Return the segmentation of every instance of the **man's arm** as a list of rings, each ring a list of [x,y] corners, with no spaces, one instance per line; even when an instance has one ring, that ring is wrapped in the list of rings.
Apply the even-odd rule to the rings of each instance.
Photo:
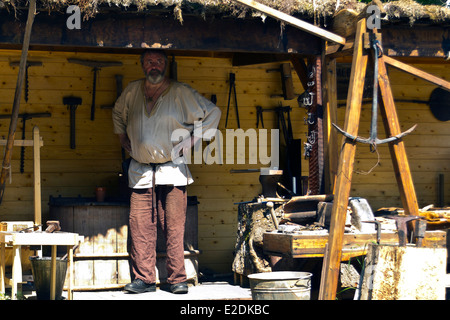
[[[131,153],[131,143],[129,139],[127,134],[125,133],[120,133],[122,134],[118,134],[118,135],[120,142],[121,145],[124,149],[130,153]]]

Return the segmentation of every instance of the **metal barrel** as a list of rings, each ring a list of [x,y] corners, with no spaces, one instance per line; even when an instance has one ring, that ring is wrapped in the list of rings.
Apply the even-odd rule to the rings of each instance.
[[[258,273],[249,275],[250,285],[253,300],[310,300],[311,294],[311,280],[312,274],[308,272],[277,271],[277,272]]]

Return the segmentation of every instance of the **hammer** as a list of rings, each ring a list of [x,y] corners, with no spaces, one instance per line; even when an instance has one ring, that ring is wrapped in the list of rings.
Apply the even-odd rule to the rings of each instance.
[[[69,58],[68,60],[70,63],[74,63],[86,66],[91,67],[94,74],[93,85],[92,99],[91,112],[91,120],[93,121],[95,117],[95,103],[96,85],[98,72],[104,67],[119,66],[123,66],[122,62],[116,61],[101,61],[85,60]]]
[[[60,222],[58,221],[51,220],[46,222],[47,226],[46,230],[44,231],[47,233],[52,233],[56,231],[61,231]]]
[[[82,104],[82,99],[79,97],[69,96],[67,96],[63,98],[63,104],[68,106],[70,110],[70,147],[71,149],[75,149],[75,112],[78,106]]]

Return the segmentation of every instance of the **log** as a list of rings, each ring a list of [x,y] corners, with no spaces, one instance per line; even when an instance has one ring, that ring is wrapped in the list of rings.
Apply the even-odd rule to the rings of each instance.
[[[362,280],[360,284],[361,291],[360,300],[445,300],[445,287],[447,256],[447,252],[446,248],[429,248],[406,246],[399,246],[370,244],[368,250],[365,260],[365,265]]]

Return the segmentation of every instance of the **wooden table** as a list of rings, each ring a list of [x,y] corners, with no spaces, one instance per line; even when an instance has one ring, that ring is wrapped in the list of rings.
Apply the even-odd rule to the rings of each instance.
[[[73,278],[73,247],[83,240],[84,237],[75,233],[59,232],[50,233],[42,232],[36,232],[26,233],[2,231],[0,234],[0,242],[1,246],[0,257],[0,292],[5,293],[5,249],[6,245],[11,245],[13,249],[12,279],[10,283],[12,288],[11,299],[17,299],[17,286],[22,280],[22,269],[20,257],[20,250],[23,245],[27,246],[29,245],[44,246],[46,245],[51,246],[51,270],[50,299],[55,300],[56,272],[56,264],[57,246],[67,246],[68,258],[69,281],[68,290],[68,299],[72,300]]]
[[[280,256],[286,256],[294,258],[312,258],[323,257],[329,236],[328,232],[324,233],[305,232],[301,233],[287,233],[267,232],[263,234],[263,249],[266,254]],[[345,233],[342,251],[342,261],[347,261],[353,257],[365,255],[368,247],[368,243],[377,243],[377,238],[376,233]],[[434,231],[427,231],[423,240],[423,247],[446,247],[446,232],[438,230]],[[382,231],[380,242],[382,244],[398,245],[399,240],[397,232]]]

